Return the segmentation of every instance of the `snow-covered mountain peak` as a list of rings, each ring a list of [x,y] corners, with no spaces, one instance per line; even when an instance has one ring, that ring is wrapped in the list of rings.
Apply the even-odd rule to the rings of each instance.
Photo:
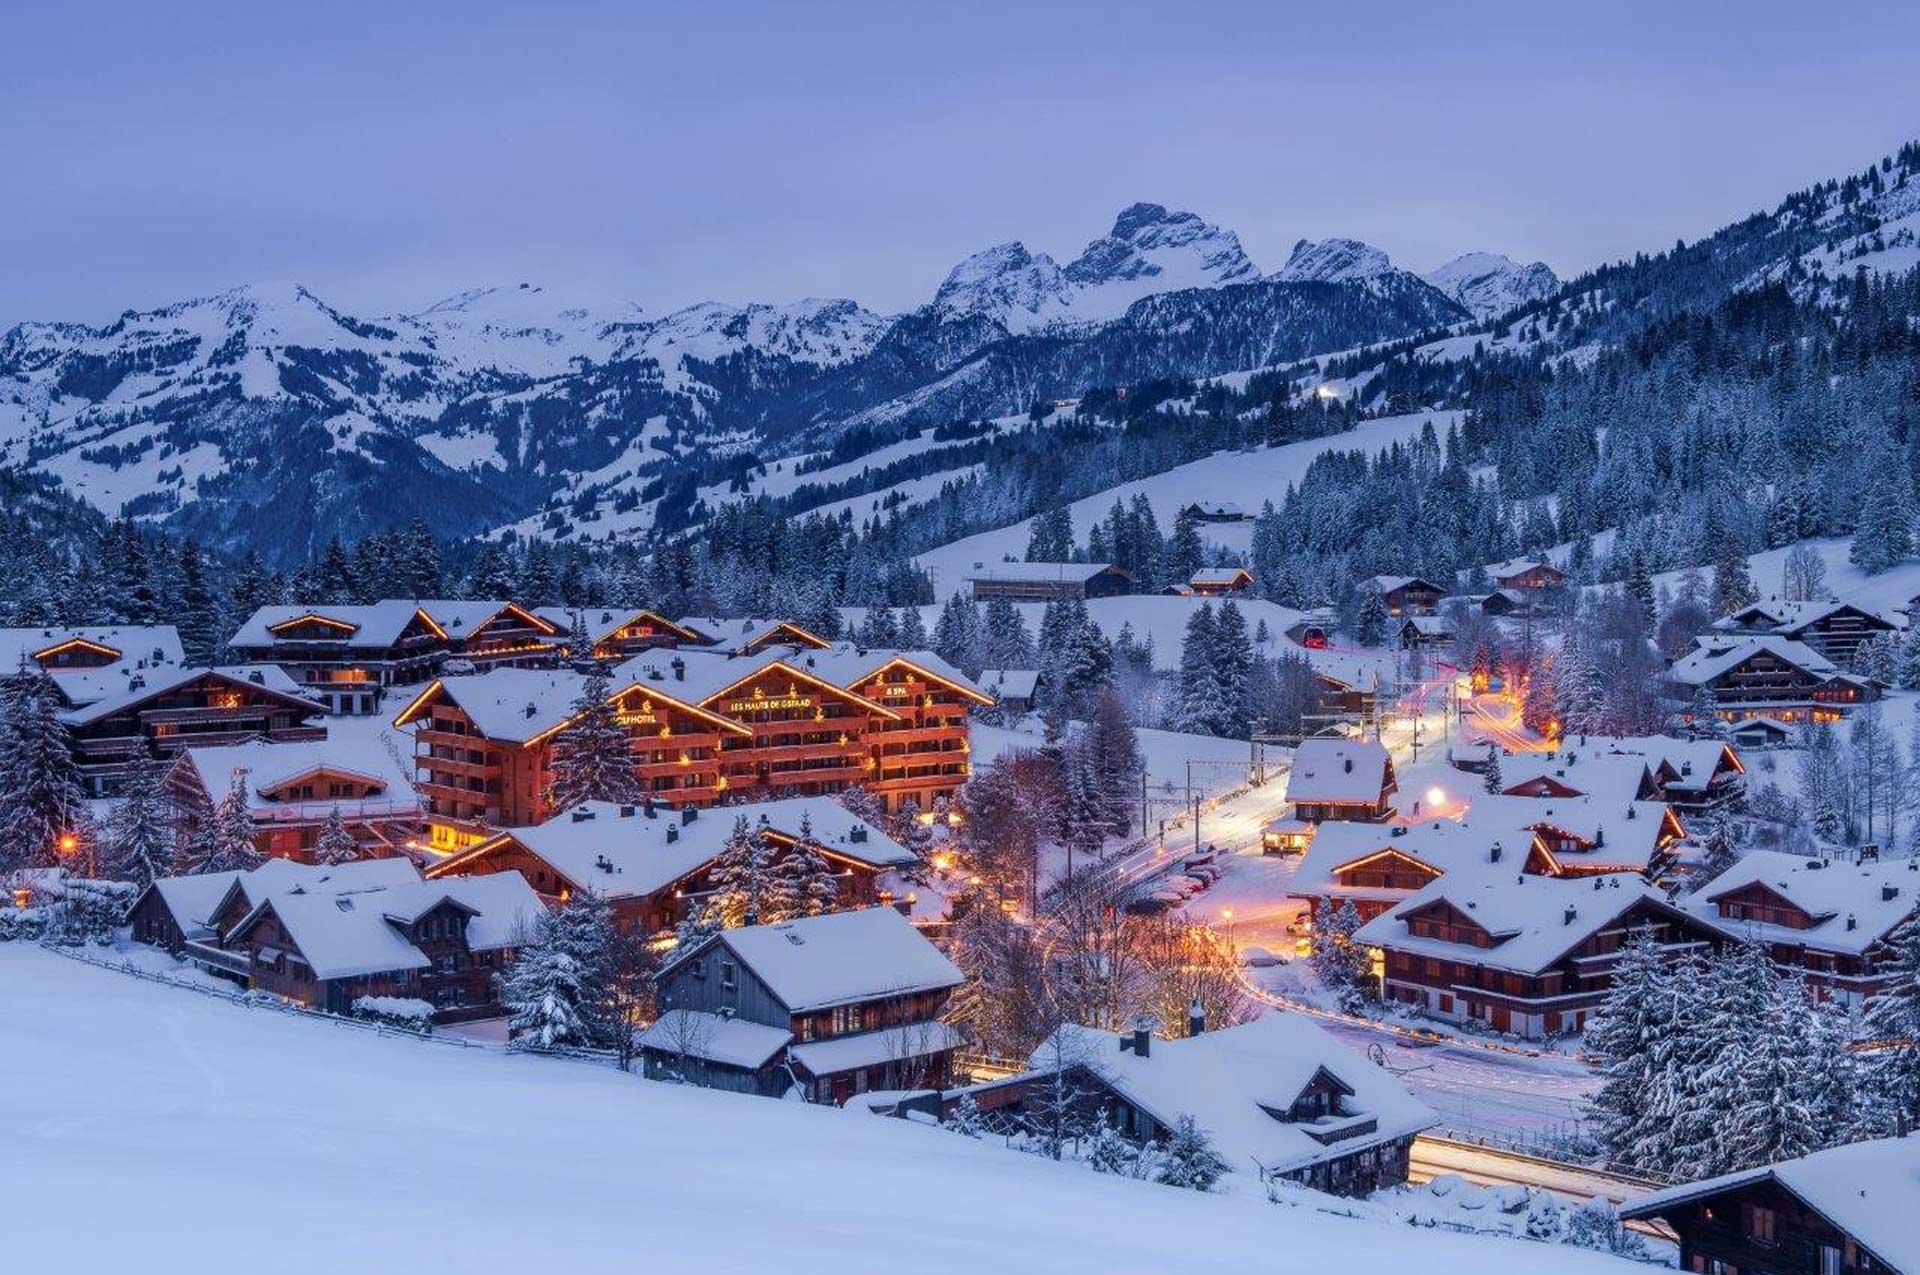
[[[1007,241],[972,254],[954,266],[935,294],[934,305],[959,314],[981,314],[997,319],[1015,332],[1066,318],[1061,268],[1047,255],[1031,253],[1021,241]]]
[[[1384,251],[1360,241],[1347,238],[1331,238],[1322,241],[1299,240],[1295,245],[1286,264],[1270,277],[1291,282],[1346,282],[1374,280],[1395,269]]]
[[[1488,318],[1550,295],[1559,290],[1560,280],[1543,261],[1520,265],[1505,255],[1485,252],[1468,252],[1424,276],[1427,281],[1467,309],[1477,318]]]

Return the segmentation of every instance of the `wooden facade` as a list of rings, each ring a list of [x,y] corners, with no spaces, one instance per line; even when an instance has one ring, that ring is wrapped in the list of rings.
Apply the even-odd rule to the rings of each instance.
[[[399,620],[392,636],[382,635],[376,646],[365,641],[362,626],[394,603],[383,603],[368,607],[344,608],[332,616],[322,607],[273,622],[247,625],[230,646],[242,659],[278,664],[313,698],[325,702],[334,714],[363,715],[378,711],[382,688],[419,683],[431,677],[450,647],[448,635],[430,615],[416,607]]]
[[[1683,1189],[1659,1193],[1669,1201],[1648,1208],[1630,1200],[1621,1211],[1627,1219],[1660,1218],[1679,1236],[1679,1270],[1702,1275],[1899,1275],[1904,1268],[1875,1253],[1820,1209],[1770,1174],[1732,1175],[1722,1186],[1704,1182],[1697,1193]],[[1885,1187],[1880,1181],[1861,1182],[1862,1194]]]
[[[1847,709],[1877,698],[1877,690],[1866,680],[1835,672],[1807,668],[1764,646],[1704,683],[1714,698],[1719,716],[1730,723],[1761,715],[1787,724],[1840,721]]]
[[[1596,931],[1586,933],[1562,953],[1535,968],[1520,970],[1503,967],[1500,951],[1503,942],[1474,915],[1442,896],[1401,914],[1409,942],[1377,941],[1384,956],[1382,991],[1385,998],[1449,1021],[1477,1021],[1499,1032],[1537,1039],[1581,1031],[1608,991],[1621,950],[1636,933],[1645,931],[1671,953],[1704,945],[1718,945],[1725,936],[1675,909],[1650,898],[1641,898]]]
[[[1038,563],[1000,563],[970,580],[972,598],[979,601],[1002,598],[1014,601],[1042,602],[1072,599],[1089,599],[1127,594],[1133,590],[1136,582],[1130,573],[1112,564]]]
[[[148,687],[142,678],[134,677],[126,693],[65,714],[74,757],[90,796],[115,794],[130,757],[142,750],[169,761],[187,747],[233,744],[260,738],[275,742],[322,739],[326,731],[314,721],[325,712],[324,705],[269,683],[266,672],[258,669],[217,670],[202,669],[163,673]]]
[[[972,706],[993,703],[990,698],[901,658],[864,672],[853,686],[841,686],[811,671],[798,658],[758,663],[734,683],[695,700],[674,681],[642,681],[617,689],[612,699],[618,719],[629,733],[636,776],[646,794],[667,805],[709,805],[725,797],[818,796],[862,785],[880,796],[888,809],[925,808],[961,787],[971,775],[969,717]],[[538,824],[551,816],[546,800],[553,740],[564,721],[525,739],[494,739],[436,682],[396,718],[396,725],[415,727],[416,784],[432,821],[493,828]]]
[[[255,827],[254,846],[262,855],[311,863],[319,837],[336,808],[365,857],[382,857],[409,852],[424,834],[423,807],[412,791],[395,791],[384,777],[359,772],[344,766],[324,763],[265,785],[250,782],[248,813]],[[202,809],[221,800],[226,791],[200,774],[190,751],[176,758],[168,773],[168,790],[182,809]],[[183,845],[193,831],[183,820],[177,831]]]

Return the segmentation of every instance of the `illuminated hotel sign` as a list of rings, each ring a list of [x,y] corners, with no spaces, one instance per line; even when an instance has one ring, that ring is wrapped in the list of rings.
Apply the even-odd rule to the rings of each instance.
[[[730,701],[727,706],[729,712],[738,713],[811,709],[814,705],[814,699],[810,696],[789,695],[784,697],[754,698]]]
[[[625,707],[616,712],[616,722],[623,726],[645,726],[657,724],[657,718],[652,701],[642,701],[637,708]]]

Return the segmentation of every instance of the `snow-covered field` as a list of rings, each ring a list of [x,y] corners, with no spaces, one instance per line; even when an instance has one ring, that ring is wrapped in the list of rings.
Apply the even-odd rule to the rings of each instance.
[[[282,1275],[363,1270],[760,1272],[775,1269],[977,1275],[981,1270],[1068,1272],[1418,1270],[1435,1275],[1474,1275],[1503,1266],[1575,1274],[1633,1269],[1595,1254],[1276,1208],[1249,1188],[1212,1197],[1103,1176],[924,1127],[849,1112],[656,1084],[601,1067],[375,1036],[287,1014],[255,1011],[12,944],[0,949],[0,1063],[8,1132],[0,1173],[13,1270],[204,1270],[214,1252],[260,1254]]]
[[[1074,502],[1070,510],[1077,540],[1084,541],[1087,528],[1107,514],[1116,497],[1127,503],[1137,493],[1146,493],[1163,533],[1170,531],[1179,508],[1198,500],[1234,501],[1253,514],[1269,499],[1278,504],[1290,483],[1297,483],[1315,457],[1329,450],[1361,450],[1369,453],[1416,436],[1428,420],[1442,436],[1460,413],[1436,411],[1371,420],[1346,433],[1272,448],[1222,452],[1147,478],[1128,482]],[[976,562],[989,563],[1024,556],[1030,519],[1010,526],[970,536],[917,556],[916,562],[933,571],[937,597],[964,590]],[[1245,551],[1251,523],[1203,525],[1202,536],[1229,549]]]

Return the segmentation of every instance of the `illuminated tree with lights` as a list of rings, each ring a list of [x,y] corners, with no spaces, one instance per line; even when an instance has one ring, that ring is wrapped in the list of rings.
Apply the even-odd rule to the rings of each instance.
[[[790,844],[773,846],[769,855],[766,898],[761,921],[771,923],[801,917],[817,916],[831,910],[837,897],[837,886],[830,866],[814,840],[810,819],[803,815],[797,836]]]
[[[61,697],[50,676],[27,665],[24,660],[0,702],[0,870],[54,865],[65,847],[71,849],[87,815],[84,787],[71,752],[67,728],[61,719]]]
[[[745,815],[739,815],[723,847],[707,873],[712,890],[705,903],[705,915],[725,929],[760,923],[767,899],[768,868],[765,842],[757,830],[750,827]]]

